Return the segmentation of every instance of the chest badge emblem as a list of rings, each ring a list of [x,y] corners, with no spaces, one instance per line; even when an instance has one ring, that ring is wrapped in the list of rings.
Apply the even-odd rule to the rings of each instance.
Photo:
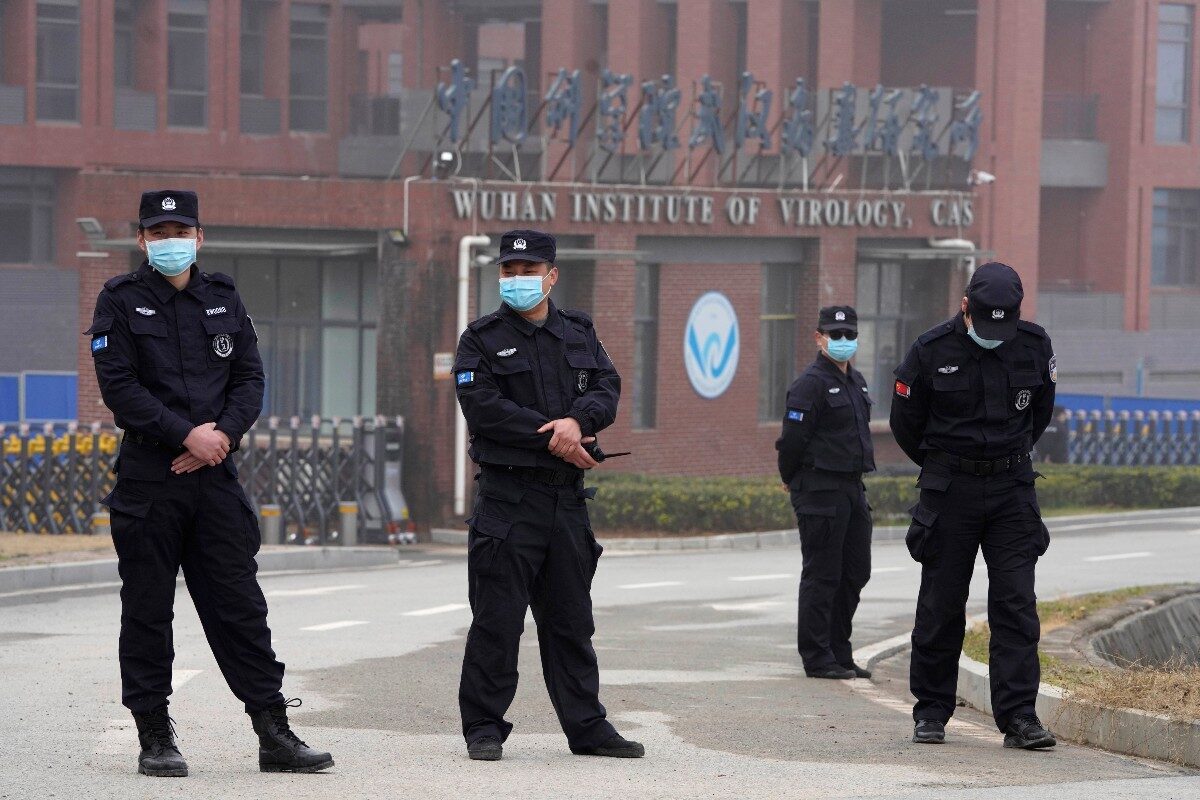
[[[1032,397],[1031,389],[1021,389],[1016,393],[1014,403],[1016,410],[1021,411],[1025,410],[1030,404]]]
[[[507,348],[499,351],[495,354],[499,357],[506,358],[516,354],[517,350],[516,348]]]
[[[589,385],[589,370],[582,369],[578,371],[576,378],[576,387],[581,394],[586,391]]]
[[[233,340],[231,335],[227,333],[222,333],[214,336],[212,340],[212,347],[214,354],[221,358],[227,358],[231,356],[233,351]]]
[[[136,307],[136,312],[144,316],[152,316],[156,314],[156,311],[147,307]]]
[[[958,371],[959,367],[955,365],[949,365],[938,368],[937,372],[944,374],[952,374]]]
[[[835,387],[828,389],[828,393],[831,394],[836,394],[840,392],[841,391],[840,387]]]

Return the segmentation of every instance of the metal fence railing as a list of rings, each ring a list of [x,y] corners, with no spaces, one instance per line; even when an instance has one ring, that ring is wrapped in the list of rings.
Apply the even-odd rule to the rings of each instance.
[[[1068,462],[1074,464],[1131,466],[1150,465],[1200,465],[1200,411],[1110,411],[1076,411],[1071,413],[1068,422]]]
[[[402,418],[312,419],[303,424],[297,416],[281,423],[278,418],[265,419],[248,433],[234,453],[241,481],[257,511],[264,506],[278,509],[282,541],[320,545],[337,541],[344,511],[356,504],[356,531],[360,541],[398,541],[409,536],[408,511],[400,487],[404,427]],[[94,515],[103,511],[99,502],[114,486],[115,478],[111,471],[119,449],[121,431],[95,424],[84,426],[73,423],[63,426],[0,426],[0,530],[54,533],[92,533]]]

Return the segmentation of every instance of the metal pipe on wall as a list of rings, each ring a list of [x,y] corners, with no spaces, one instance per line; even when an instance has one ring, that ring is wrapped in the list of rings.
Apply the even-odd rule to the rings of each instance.
[[[472,250],[476,247],[488,247],[491,243],[491,238],[485,235],[469,235],[461,238],[459,243],[457,289],[457,329],[460,336],[466,329],[468,322],[470,273]],[[466,464],[467,432],[466,421],[460,406],[455,428],[454,513],[460,517],[466,513]]]

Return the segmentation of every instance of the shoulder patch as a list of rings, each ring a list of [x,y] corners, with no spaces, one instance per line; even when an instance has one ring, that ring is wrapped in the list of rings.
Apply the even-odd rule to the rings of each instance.
[[[478,331],[499,320],[499,316],[498,312],[493,312],[478,319],[468,324],[468,329],[474,331]]]
[[[950,333],[954,330],[954,324],[953,320],[947,320],[922,334],[917,339],[918,343],[925,344],[942,337]]]
[[[589,328],[593,326],[593,322],[590,316],[584,312],[572,309],[559,309],[559,313],[564,317],[580,323]]]
[[[1041,326],[1035,323],[1024,320],[1018,320],[1017,326],[1019,330],[1029,333],[1043,339],[1049,339],[1047,331]]]
[[[230,288],[236,288],[234,280],[232,277],[224,273],[218,272],[201,274],[208,281],[226,286]]]
[[[138,272],[132,272],[120,275],[112,278],[105,282],[104,288],[112,291],[124,284],[134,281],[137,277]]]

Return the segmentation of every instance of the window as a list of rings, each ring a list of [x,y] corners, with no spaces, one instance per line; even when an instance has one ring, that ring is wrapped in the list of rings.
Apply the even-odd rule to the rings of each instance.
[[[4,243],[0,251],[0,263],[43,264],[52,263],[54,254],[53,241],[54,184],[53,174],[48,171],[5,168],[0,167],[0,242]]]
[[[36,58],[36,95],[37,117],[38,121],[78,121],[78,106],[80,61],[79,51],[80,43],[79,8],[75,0],[45,0],[37,3]]]
[[[633,411],[632,424],[633,428],[654,428],[656,424],[659,295],[659,264],[637,264],[635,278],[634,343],[632,387]]]
[[[204,268],[232,274],[257,331],[267,380],[264,415],[343,417],[375,414],[376,386],[377,265],[373,262],[344,259],[245,257],[206,257]]]
[[[1159,189],[1154,191],[1152,246],[1152,286],[1194,286],[1200,283],[1199,269],[1198,232],[1200,228],[1200,191]]]
[[[264,97],[265,91],[266,39],[268,5],[260,2],[244,2],[241,7],[240,50],[240,91],[243,96]]]
[[[1163,3],[1159,7],[1157,61],[1156,114],[1156,141],[1166,143],[1189,142],[1189,112],[1192,47],[1192,7],[1188,5]]]
[[[322,132],[327,129],[328,68],[327,64],[328,24],[328,9],[324,6],[292,4],[290,15],[290,77],[289,81],[290,107],[289,122],[291,131]]]
[[[202,128],[207,126],[207,0],[169,0],[168,9],[168,124],[172,126]]]
[[[796,363],[796,302],[799,267],[793,264],[763,264],[761,270],[759,417],[762,421],[778,421],[783,418],[788,387],[794,378]]]
[[[130,89],[134,88],[135,64],[135,0],[116,0],[114,7],[114,86],[120,89]]]

